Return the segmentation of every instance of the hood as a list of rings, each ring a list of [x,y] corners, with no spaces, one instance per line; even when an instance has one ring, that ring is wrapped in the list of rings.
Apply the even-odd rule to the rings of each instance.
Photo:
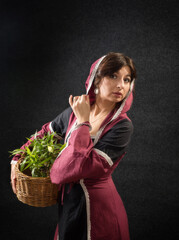
[[[98,68],[100,64],[105,57],[104,55],[103,57],[102,57],[94,62],[91,66],[89,75],[87,79],[85,84],[86,90],[86,94],[88,94],[90,99],[90,103],[93,104],[95,100],[94,85],[94,79]],[[134,79],[131,84],[130,89],[127,95],[123,100],[120,106],[117,110],[113,115],[112,120],[116,119],[117,118],[121,115],[127,112],[131,107],[133,100],[133,95],[132,91],[134,86],[134,83],[135,79]]]

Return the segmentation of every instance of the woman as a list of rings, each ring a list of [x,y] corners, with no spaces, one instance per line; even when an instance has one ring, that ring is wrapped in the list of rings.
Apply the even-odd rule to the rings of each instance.
[[[50,176],[53,183],[59,184],[59,205],[58,210],[59,216],[58,225],[54,239],[67,240],[75,239],[82,240],[129,240],[129,233],[127,215],[121,199],[114,185],[111,175],[124,155],[133,130],[133,126],[126,113],[130,109],[133,98],[134,81],[136,77],[136,72],[134,64],[130,58],[119,53],[110,53],[96,61],[91,67],[89,75],[86,82],[86,95],[71,97],[70,95],[69,100],[70,107],[63,112],[51,122],[44,125],[39,133],[42,137],[46,131],[57,132],[60,137],[65,138],[66,146],[56,159],[51,169]],[[15,180],[14,167],[12,167],[11,178],[13,190],[15,191]],[[12,164],[18,160],[18,155],[13,158]],[[29,144],[28,141],[23,147]]]

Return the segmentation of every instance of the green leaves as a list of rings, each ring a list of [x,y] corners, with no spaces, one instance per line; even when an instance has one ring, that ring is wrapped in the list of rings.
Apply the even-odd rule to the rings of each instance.
[[[37,131],[33,136],[34,136],[34,140],[29,139],[27,138],[31,143],[28,147],[26,146],[24,150],[22,149],[14,149],[16,150],[9,152],[13,155],[20,154],[23,158],[23,160],[20,165],[20,171],[25,171],[26,169],[30,169],[32,177],[45,177],[49,176],[50,170],[51,167],[54,161],[65,146],[65,144],[60,144],[58,139],[54,137],[56,133],[49,133],[49,132],[41,138],[39,137]]]
[[[17,154],[21,154],[25,152],[25,150],[21,149],[15,149],[15,150],[8,152],[12,154],[10,156],[16,155]]]

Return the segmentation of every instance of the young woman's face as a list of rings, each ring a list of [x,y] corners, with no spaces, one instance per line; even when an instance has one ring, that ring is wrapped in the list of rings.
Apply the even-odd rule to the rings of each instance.
[[[99,96],[104,100],[106,100],[111,101],[116,103],[121,101],[124,99],[128,92],[130,88],[131,80],[131,72],[129,67],[127,66],[125,66],[110,76],[106,76],[103,78],[101,80],[98,86],[99,90]]]

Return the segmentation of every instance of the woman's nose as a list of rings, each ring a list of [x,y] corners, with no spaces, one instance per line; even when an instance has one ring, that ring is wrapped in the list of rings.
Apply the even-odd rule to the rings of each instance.
[[[123,79],[119,79],[117,83],[117,87],[119,88],[123,88],[124,87],[124,83]]]

